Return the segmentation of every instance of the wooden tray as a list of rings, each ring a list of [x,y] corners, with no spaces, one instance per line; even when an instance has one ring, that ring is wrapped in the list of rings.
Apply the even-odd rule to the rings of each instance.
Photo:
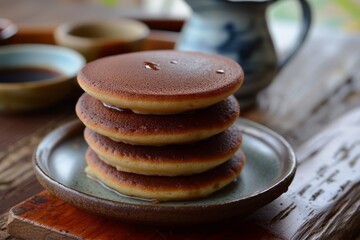
[[[12,208],[9,214],[9,218],[8,231],[12,236],[23,239],[100,239],[185,239],[241,239],[239,238],[247,239],[251,238],[258,239],[265,236],[271,238],[275,237],[272,233],[265,230],[255,224],[246,224],[245,226],[241,220],[234,220],[213,225],[200,226],[183,228],[153,227],[139,225],[135,225],[108,218],[96,216],[78,209],[56,198],[46,191],[35,195],[27,200]]]

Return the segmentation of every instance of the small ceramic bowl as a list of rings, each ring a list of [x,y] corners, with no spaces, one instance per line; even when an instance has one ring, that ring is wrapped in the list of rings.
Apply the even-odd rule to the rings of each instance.
[[[73,50],[59,46],[38,44],[14,44],[0,47],[0,111],[10,111],[8,112],[18,111],[33,110],[51,106],[67,99],[75,92],[77,86],[76,79],[76,75],[85,63],[85,59],[80,54]]]
[[[64,23],[57,27],[54,33],[54,37],[57,44],[74,49],[79,52],[89,61],[106,56],[130,52],[136,51],[140,50],[143,42],[149,33],[149,28],[142,22],[135,20],[122,18],[122,19],[87,22],[78,22]]]

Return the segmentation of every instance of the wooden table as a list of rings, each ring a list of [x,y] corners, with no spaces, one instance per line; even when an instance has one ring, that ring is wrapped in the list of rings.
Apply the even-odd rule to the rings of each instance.
[[[260,209],[246,218],[224,224],[194,228],[168,228],[144,227],[118,222],[109,223],[108,219],[98,218],[97,221],[108,225],[110,231],[118,231],[129,239],[240,239],[318,239],[360,239],[360,107],[360,36],[340,33],[313,31],[303,48],[293,61],[278,75],[271,86],[260,94],[258,107],[241,112],[242,117],[256,121],[273,129],[285,137],[295,149],[298,159],[298,169],[295,178],[288,191],[270,204]],[[39,226],[32,232],[22,222],[8,214],[11,207],[29,198],[23,205],[41,212],[44,198],[51,202],[57,207],[63,208],[86,219],[96,218],[74,208],[44,192],[34,176],[31,163],[33,150],[45,135],[58,126],[75,118],[74,101],[70,101],[62,106],[31,114],[0,114],[0,239],[12,239],[18,237],[61,239],[72,236],[71,228],[55,233]],[[154,31],[143,48],[171,48],[178,34]],[[22,29],[19,36],[36,41],[52,41],[48,29],[36,32],[36,37],[27,27]],[[86,232],[86,226],[81,232],[88,238],[101,238],[106,239],[104,234]],[[19,212],[11,213],[15,217]],[[15,41],[22,41],[21,37]]]

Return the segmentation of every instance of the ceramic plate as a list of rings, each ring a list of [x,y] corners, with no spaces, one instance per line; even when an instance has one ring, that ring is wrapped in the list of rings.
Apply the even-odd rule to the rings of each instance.
[[[211,222],[248,214],[272,201],[286,191],[294,176],[296,167],[296,159],[293,151],[288,143],[279,135],[265,127],[247,120],[240,119],[235,123],[242,129],[243,135],[242,149],[247,157],[247,162],[240,176],[231,184],[207,198],[199,200],[170,202],[166,203],[157,203],[137,199],[124,196],[104,187],[95,180],[88,178],[84,172],[85,165],[86,165],[84,156],[87,145],[83,138],[83,125],[78,121],[71,122],[55,130],[45,137],[36,150],[34,157],[34,168],[39,181],[47,190],[57,197],[77,207],[102,215],[133,222],[151,224],[190,224]]]

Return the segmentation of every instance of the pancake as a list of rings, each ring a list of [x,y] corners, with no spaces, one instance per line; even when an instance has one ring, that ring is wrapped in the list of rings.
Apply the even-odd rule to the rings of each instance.
[[[94,132],[88,128],[85,129],[84,134],[85,139],[88,144],[97,154],[105,162],[120,171],[136,173],[146,175],[174,176],[181,175],[189,175],[206,171],[223,163],[229,159],[239,148],[242,142],[242,137],[240,128],[233,126],[224,132],[202,141],[191,144],[175,145],[167,145],[162,147],[148,146],[141,146],[131,145],[119,142],[115,142],[108,138]]]
[[[184,52],[172,50],[160,50],[158,51],[147,51],[125,54],[102,58],[89,63],[81,69],[78,75],[78,82],[85,92],[105,103],[125,109],[131,109],[133,112],[145,114],[173,114],[208,107],[226,98],[231,95],[241,86],[244,76],[243,72],[239,64],[230,58],[218,55],[194,52]]]
[[[122,172],[100,160],[94,151],[89,148],[86,153],[86,161],[88,165],[85,170],[88,175],[98,179],[107,186],[125,195],[149,199],[154,199],[162,201],[187,200],[201,198],[205,197],[219,190],[235,180],[240,173],[245,163],[245,155],[239,150],[231,159],[215,168],[206,172],[189,176],[166,177],[164,176],[147,176],[138,174]]]
[[[136,145],[157,145],[176,144],[192,142],[202,140],[217,134],[223,131],[233,124],[239,116],[240,110],[237,100],[232,96],[218,103],[207,108],[185,113],[173,115],[147,115],[137,114],[127,110],[119,110],[112,108],[106,107],[99,101],[85,93],[79,99],[76,105],[76,112],[79,118],[87,127],[100,134],[108,137],[114,140]]]

